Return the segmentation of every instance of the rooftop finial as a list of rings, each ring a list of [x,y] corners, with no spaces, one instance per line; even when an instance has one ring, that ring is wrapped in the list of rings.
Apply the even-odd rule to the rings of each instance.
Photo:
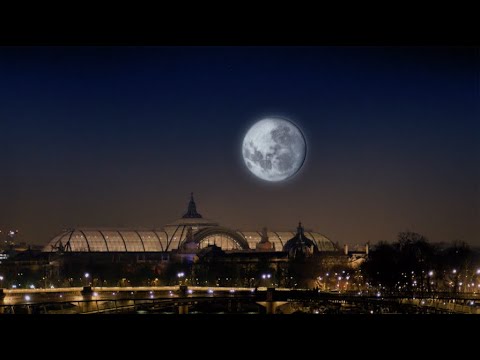
[[[256,245],[256,250],[259,251],[270,251],[273,249],[274,251],[274,247],[273,244],[269,241],[268,236],[268,231],[266,227],[265,226],[262,230],[261,235],[261,240]]]
[[[202,218],[202,217],[196,210],[196,205],[193,196],[193,192],[191,192],[191,196],[190,201],[188,207],[187,214],[186,212],[183,216],[183,218]]]
[[[304,234],[304,230],[301,222],[299,222],[297,229],[297,234],[303,236]]]

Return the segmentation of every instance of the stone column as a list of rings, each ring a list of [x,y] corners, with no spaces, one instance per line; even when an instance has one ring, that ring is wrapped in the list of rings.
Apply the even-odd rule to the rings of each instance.
[[[6,295],[3,288],[0,288],[0,314],[3,314],[4,312],[4,300],[6,296]]]
[[[188,314],[188,304],[185,303],[185,304],[180,303],[178,306],[178,313],[181,314]],[[188,286],[184,285],[180,285],[179,291],[180,293],[181,298],[187,298],[188,292]]]
[[[81,290],[82,300],[84,300],[85,301],[79,304],[80,312],[89,312],[95,310],[96,310],[95,304],[92,300],[93,296],[93,291],[91,287],[92,286],[84,286],[82,292]]]

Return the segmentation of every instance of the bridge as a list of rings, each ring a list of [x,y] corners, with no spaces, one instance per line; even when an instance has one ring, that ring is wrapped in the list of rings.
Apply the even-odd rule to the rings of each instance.
[[[268,288],[214,287],[159,286],[156,287],[82,287],[47,289],[0,289],[0,314],[84,314],[107,313],[171,313],[186,314],[190,312],[203,312],[207,311],[233,313],[265,313],[269,314],[302,312],[319,313],[341,313],[346,312],[369,313],[449,313],[480,314],[480,298],[475,294],[434,293],[422,298],[416,298],[403,295],[374,295],[354,292],[340,293],[320,292],[316,290],[309,290],[278,288]]]

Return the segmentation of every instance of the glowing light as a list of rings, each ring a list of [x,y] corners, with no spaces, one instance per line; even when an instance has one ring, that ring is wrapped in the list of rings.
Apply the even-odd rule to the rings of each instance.
[[[85,273],[84,276],[85,278],[89,278],[90,274],[89,273]]]
[[[208,293],[211,294],[214,292],[212,289],[208,289]]]
[[[186,292],[188,292],[188,294],[192,294],[193,292],[194,291],[190,289]]]
[[[291,177],[301,168],[306,155],[306,141],[298,127],[286,119],[277,117],[267,117],[257,122],[249,129],[244,138],[242,148],[242,152],[245,164],[250,172],[261,179],[268,181],[280,181]],[[278,131],[277,129],[286,129],[288,132],[289,143],[295,144],[295,152],[290,144],[287,145],[271,136],[271,133]],[[272,166],[268,169],[263,169],[258,160],[246,155],[246,154],[259,154],[265,158],[271,157],[271,162]],[[279,167],[280,159],[276,153],[272,156],[268,149],[273,149],[274,147],[279,149],[278,153],[287,156],[291,159],[288,166]]]
[[[31,299],[32,298],[28,295],[27,295],[24,297],[26,301],[30,301]]]
[[[54,285],[51,285],[50,288],[53,289],[54,287]]]
[[[98,294],[99,293],[95,292],[94,291],[93,296],[97,297],[95,296],[98,296]]]
[[[454,268],[452,272],[455,274],[457,273],[457,270],[455,269]]]
[[[433,276],[433,271],[429,271],[428,275],[431,276]]]
[[[235,289],[230,289],[230,293],[234,293],[235,291]]]

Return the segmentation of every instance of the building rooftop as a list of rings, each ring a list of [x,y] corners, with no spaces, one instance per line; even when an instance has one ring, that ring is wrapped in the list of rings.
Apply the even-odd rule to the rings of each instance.
[[[56,236],[43,248],[43,252],[55,252],[59,251],[70,252],[164,252],[181,249],[189,233],[193,238],[200,250],[210,245],[216,245],[225,250],[255,250],[258,244],[267,239],[271,243],[273,251],[282,251],[289,241],[298,238],[298,232],[286,231],[246,231],[221,227],[217,222],[204,218],[198,213],[192,192],[186,213],[179,219],[161,228],[154,229],[142,228],[86,228],[66,229]],[[319,251],[337,251],[336,246],[325,236],[317,232],[310,231],[306,232],[302,226],[301,235],[309,245],[313,242],[315,248]]]

